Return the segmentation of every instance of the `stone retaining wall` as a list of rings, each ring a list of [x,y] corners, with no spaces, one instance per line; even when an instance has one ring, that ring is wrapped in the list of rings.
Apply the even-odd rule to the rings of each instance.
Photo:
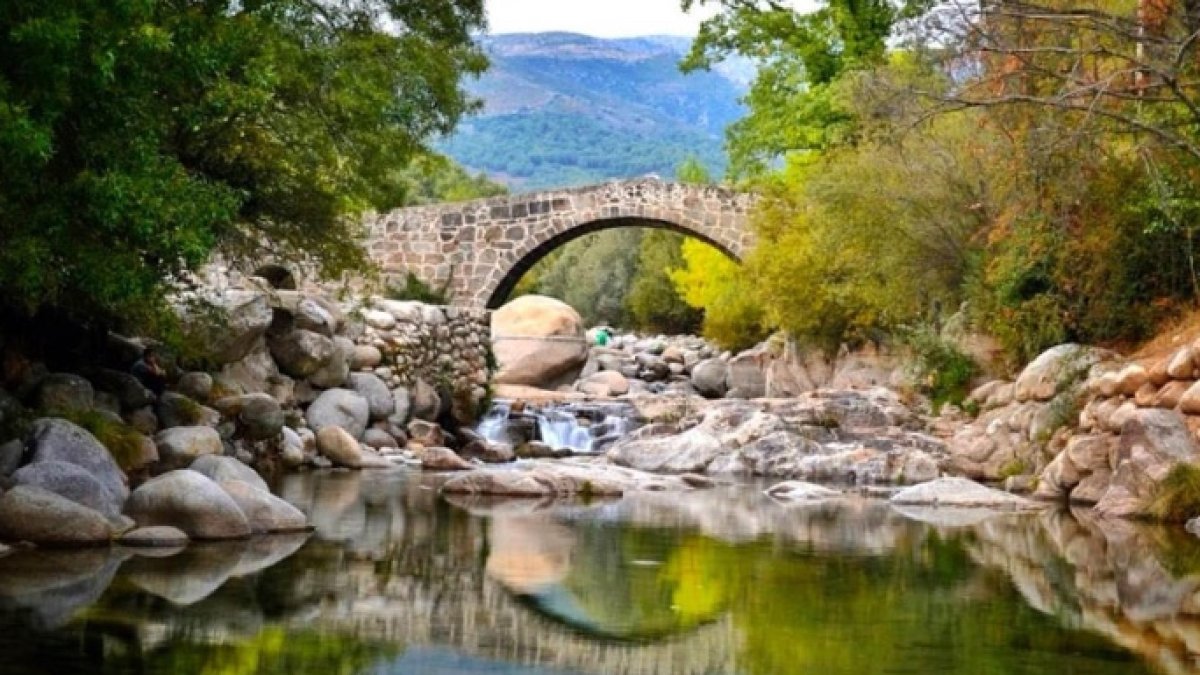
[[[487,398],[491,367],[490,310],[429,305],[380,299],[374,302],[372,308],[363,312],[365,328],[355,341],[373,360],[374,354],[367,350],[378,350],[379,364],[371,368],[364,362],[362,369],[372,371],[392,387],[415,387],[419,380],[450,393],[452,401],[460,405],[467,404],[478,405]]]

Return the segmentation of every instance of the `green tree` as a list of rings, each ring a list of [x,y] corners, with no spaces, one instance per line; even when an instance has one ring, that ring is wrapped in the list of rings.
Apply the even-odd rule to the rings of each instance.
[[[733,53],[758,60],[760,65],[745,101],[750,112],[727,129],[727,149],[730,156],[730,172],[736,175],[760,175],[790,151],[819,150],[843,139],[853,128],[854,118],[830,87],[844,73],[883,62],[889,37],[898,20],[916,15],[929,5],[929,0],[823,0],[814,11],[799,11],[774,0],[681,0],[684,11],[703,5],[719,5],[722,11],[702,24],[690,52],[680,66],[686,71],[709,68]]]
[[[269,255],[288,260],[304,259],[330,274],[364,264],[364,254],[355,242],[355,214],[368,207],[385,208],[404,203],[410,187],[399,172],[435,135],[447,133],[474,104],[459,86],[461,75],[481,72],[487,62],[470,37],[485,24],[482,0],[311,2],[304,0],[177,2],[63,0],[59,2],[8,2],[0,6],[0,187],[0,303],[27,315],[50,309],[104,324],[144,324],[163,315],[164,297],[216,251],[235,262]]]
[[[679,295],[669,276],[671,270],[681,267],[684,263],[681,247],[685,239],[684,235],[666,230],[652,230],[642,235],[637,262],[637,273],[631,285],[627,298],[627,304],[632,321],[636,327],[656,332],[672,334],[693,333],[700,328],[703,314],[699,309],[689,306]]]

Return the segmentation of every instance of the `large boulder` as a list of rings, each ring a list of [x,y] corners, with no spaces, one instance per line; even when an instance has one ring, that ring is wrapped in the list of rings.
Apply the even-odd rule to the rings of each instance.
[[[189,543],[189,538],[183,531],[171,526],[152,526],[132,530],[122,535],[119,540],[120,545],[135,548],[179,548],[185,546]]]
[[[215,427],[221,422],[221,416],[219,412],[194,400],[183,394],[169,391],[163,393],[154,409],[162,429],[175,427],[196,426],[204,426]]]
[[[556,299],[535,295],[526,295],[509,302],[493,313],[491,324],[493,348],[500,369],[494,378],[497,383],[551,388],[574,381],[587,361],[588,349],[582,318],[572,307]]]
[[[84,429],[66,420],[49,418],[34,421],[26,445],[29,464],[58,461],[74,464],[85,470],[102,485],[109,501],[122,504],[129,494],[124,475],[111,455],[97,439]]]
[[[66,373],[53,373],[43,378],[37,388],[34,406],[39,410],[48,413],[63,413],[75,411],[87,411],[95,406],[95,394],[92,384],[87,380],[77,375]]]
[[[308,376],[309,382],[315,386],[322,388],[340,387],[346,385],[355,346],[352,340],[342,336],[338,336],[333,339],[333,352],[331,358],[323,365]]]
[[[219,486],[236,504],[246,518],[252,533],[296,532],[305,530],[308,526],[306,516],[294,506],[269,492],[249,483],[235,479],[220,482]]]
[[[205,353],[200,356],[219,364],[227,364],[241,360],[251,351],[270,326],[273,319],[273,313],[267,297],[261,293],[249,291],[228,291],[212,301],[219,315],[215,317],[210,313],[202,312],[185,317],[192,344],[203,345]]]
[[[106,544],[114,534],[112,526],[103,514],[48,490],[30,485],[20,485],[0,495],[0,539],[11,541],[26,541],[45,546],[73,546]]]
[[[190,469],[204,475],[218,484],[228,481],[235,480],[243,482],[263,491],[269,492],[270,490],[267,484],[255,470],[233,457],[206,455],[197,459],[191,464]]]
[[[175,387],[181,394],[197,401],[207,401],[212,394],[214,383],[212,375],[202,371],[191,371],[183,374],[176,383]]]
[[[88,374],[94,385],[102,391],[108,392],[116,397],[121,411],[129,411],[141,408],[152,404],[155,399],[154,394],[148,389],[131,373],[105,368],[100,368]]]
[[[1028,510],[1040,508],[1040,504],[1012,494],[984,486],[968,479],[955,477],[945,477],[905,488],[893,495],[890,500],[894,504],[973,508],[993,508],[1011,510]]]
[[[229,393],[256,393],[267,392],[282,377],[277,364],[265,342],[259,342],[248,354],[238,361],[225,365],[215,379],[222,389]],[[205,396],[196,400],[208,400]]]
[[[764,352],[753,350],[736,355],[728,363],[728,370],[726,379],[727,397],[747,399],[764,397],[766,393],[766,372],[763,365],[764,361]]]
[[[711,358],[700,361],[693,367],[691,372],[692,384],[701,395],[707,398],[722,398],[728,390],[727,383],[730,368],[726,362],[716,358]]]
[[[304,413],[309,427],[315,432],[331,426],[339,427],[350,433],[353,438],[360,438],[367,427],[370,417],[370,409],[368,401],[356,392],[345,389],[336,388],[323,391]]]
[[[192,539],[211,540],[244,538],[252,533],[246,517],[233,499],[213,481],[198,472],[183,469],[169,472],[148,481],[132,492],[125,506],[125,513],[141,527],[168,525],[180,529]]]
[[[443,409],[442,397],[434,387],[419,377],[414,383],[410,392],[409,409],[411,418],[429,421],[436,421]]]
[[[1027,365],[1015,381],[1014,397],[1018,402],[1032,401],[1048,401],[1071,385],[1085,378],[1093,366],[1115,356],[1106,350],[1069,343],[1054,347],[1044,352]]]
[[[236,420],[240,435],[250,440],[264,440],[277,438],[281,432],[285,421],[281,404],[273,397],[264,393],[256,393],[222,398],[213,405],[226,417]]]
[[[309,331],[328,337],[332,337],[336,331],[337,319],[329,310],[314,298],[309,297],[301,300],[297,305],[294,314],[294,327]]]
[[[1183,416],[1176,411],[1159,409],[1137,409],[1127,417],[1121,426],[1114,471],[1107,490],[1096,505],[1095,510],[1105,516],[1124,517],[1148,515],[1146,510],[1154,496],[1158,485],[1175,466],[1182,463],[1200,466],[1200,453]]]
[[[370,420],[374,421],[383,420],[396,413],[396,405],[392,393],[380,378],[370,373],[352,373],[350,376],[349,385],[351,389],[367,400]]]
[[[704,472],[715,459],[727,452],[727,448],[711,430],[701,425],[677,435],[650,437],[619,442],[608,451],[608,457],[613,463],[643,471],[674,473]]]
[[[475,469],[475,465],[462,458],[451,449],[443,447],[427,447],[418,454],[423,469],[435,471],[458,471]]]
[[[345,430],[337,426],[326,426],[316,431],[316,445],[318,452],[336,466],[354,469],[363,468],[363,454],[359,444],[355,437]]]
[[[605,397],[612,396],[620,396],[628,393],[630,387],[628,379],[616,371],[608,370],[597,372],[578,383],[575,388],[588,395]]]
[[[40,488],[58,495],[100,513],[109,518],[118,516],[124,503],[107,490],[103,484],[89,472],[78,465],[60,461],[47,461],[27,465],[13,473],[12,479],[15,484]]]
[[[842,498],[842,494],[836,490],[817,484],[801,481],[785,481],[774,485],[765,490],[765,494],[780,501],[791,502],[814,502]]]
[[[161,467],[166,470],[183,468],[189,466],[198,458],[204,455],[222,455],[224,450],[221,437],[215,429],[205,426],[192,426],[188,427],[175,427],[161,431],[154,437],[158,449]]]
[[[304,330],[294,330],[269,340],[270,353],[282,371],[288,375],[300,378],[309,376],[326,365],[334,358],[336,349],[333,339],[312,331]]]
[[[392,414],[388,416],[388,421],[393,425],[399,427],[403,427],[409,419],[413,411],[413,398],[408,388],[402,387],[398,387],[391,390],[392,397],[394,401],[394,408]]]
[[[8,477],[20,467],[25,450],[24,445],[20,439],[14,439],[4,443],[0,443],[0,478]]]

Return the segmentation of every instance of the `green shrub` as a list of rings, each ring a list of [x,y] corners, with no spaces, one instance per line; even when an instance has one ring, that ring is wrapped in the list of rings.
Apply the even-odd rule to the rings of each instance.
[[[960,405],[969,393],[971,381],[978,371],[978,366],[970,357],[953,344],[942,338],[933,328],[926,326],[909,327],[901,332],[901,340],[913,351],[915,372],[922,392],[930,397],[935,413],[946,403]]]
[[[1150,501],[1146,508],[1146,514],[1157,520],[1168,522],[1181,522],[1200,515],[1200,468],[1194,465],[1181,463],[1174,466],[1163,480],[1158,484]]]
[[[1002,481],[1010,477],[1023,475],[1029,473],[1030,468],[1027,462],[1020,458],[1014,458],[1002,466],[999,471],[999,476]]]
[[[72,411],[61,415],[65,418],[88,431],[105,447],[121,469],[127,469],[132,467],[136,458],[141,455],[145,436],[127,424],[112,419],[99,411],[91,410],[87,411]]]
[[[449,292],[450,278],[439,288],[435,289],[411,272],[407,272],[403,285],[394,283],[388,286],[385,294],[389,299],[404,301],[416,301],[428,304],[441,305],[449,304]]]

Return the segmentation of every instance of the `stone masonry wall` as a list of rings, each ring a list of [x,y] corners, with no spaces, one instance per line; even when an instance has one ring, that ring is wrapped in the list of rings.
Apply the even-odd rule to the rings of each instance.
[[[486,398],[490,372],[490,312],[479,309],[427,305],[421,303],[377,299],[363,314],[365,328],[355,341],[366,352],[361,369],[369,370],[392,387],[418,387],[421,382],[452,393],[452,402],[460,404],[468,400],[477,405]]]
[[[465,202],[400,209],[368,219],[368,251],[389,278],[398,279],[411,272],[435,288],[446,288],[454,305],[485,308],[537,259],[566,240],[593,230],[621,226],[653,226],[670,228],[703,239],[739,260],[753,243],[753,234],[746,221],[755,197],[716,186],[687,185],[651,179],[638,179],[572,189],[499,197]]]

